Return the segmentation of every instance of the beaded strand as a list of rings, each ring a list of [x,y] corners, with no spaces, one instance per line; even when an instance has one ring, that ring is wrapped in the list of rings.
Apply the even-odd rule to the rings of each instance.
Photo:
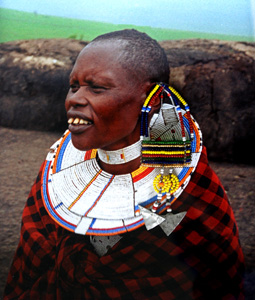
[[[143,140],[144,137],[148,137],[148,115],[151,110],[151,107],[163,89],[163,87],[161,87],[157,84],[146,99],[142,108],[141,123],[140,139]],[[144,126],[145,128],[145,133],[144,130]]]
[[[166,92],[169,98],[172,98],[176,106],[176,108],[179,118],[181,126],[182,135],[182,139],[185,143],[186,139],[185,134],[185,130],[183,118],[180,105],[179,104],[177,100],[177,99],[184,105],[188,120],[190,132],[190,136],[191,140],[194,138],[193,127],[191,119],[189,107],[188,105],[178,92],[173,88],[170,86],[168,86],[164,85]],[[185,151],[184,159],[184,163],[186,163],[186,153]],[[172,96],[171,94],[172,91]]]
[[[181,125],[182,137],[183,141],[186,141],[184,125],[183,118],[181,111],[181,108],[177,100],[178,98],[176,99],[175,97],[171,97],[171,95],[170,90],[168,86],[164,85],[165,91],[168,97],[173,99],[176,107],[176,109],[179,119]]]
[[[179,100],[184,106],[187,114],[187,118],[189,123],[190,135],[192,140],[194,138],[194,134],[192,121],[191,118],[189,105],[187,103],[183,98],[173,87],[169,86],[169,88],[172,92]]]

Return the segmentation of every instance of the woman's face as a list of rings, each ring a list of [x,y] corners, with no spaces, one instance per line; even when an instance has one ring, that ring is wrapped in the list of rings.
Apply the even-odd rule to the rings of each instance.
[[[78,57],[70,76],[70,88],[66,98],[65,105],[69,122],[69,129],[72,134],[72,141],[75,147],[81,150],[86,150],[100,148],[106,150],[114,150],[122,148],[134,143],[139,139],[140,131],[140,113],[142,105],[146,98],[146,91],[148,93],[149,83],[137,83],[121,66],[117,61],[121,51],[119,44],[110,44],[109,41],[93,43],[83,49]]]

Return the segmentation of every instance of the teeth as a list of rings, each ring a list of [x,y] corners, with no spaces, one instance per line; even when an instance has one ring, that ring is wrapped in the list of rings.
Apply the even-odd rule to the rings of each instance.
[[[77,118],[73,119],[75,118],[71,118],[68,120],[68,124],[72,124],[76,125],[77,124],[85,125],[89,125],[92,123],[88,121],[83,119]]]
[[[87,124],[88,122],[82,119],[80,119],[79,122],[79,124]]]
[[[74,119],[73,124],[78,124],[80,120],[79,118],[75,118],[75,121]]]
[[[71,118],[68,120],[68,124],[72,124],[74,120],[75,119]]]

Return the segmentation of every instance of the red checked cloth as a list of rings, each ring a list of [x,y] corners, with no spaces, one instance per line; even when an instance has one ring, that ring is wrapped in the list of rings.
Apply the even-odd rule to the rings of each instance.
[[[4,299],[94,299],[168,299],[212,299],[216,300],[227,299],[244,299],[242,291],[244,266],[243,257],[238,238],[238,231],[232,211],[222,186],[218,178],[208,165],[205,149],[203,150],[198,166],[187,187],[174,205],[174,212],[188,211],[185,218],[168,238],[159,226],[149,231],[143,227],[135,231],[124,234],[122,239],[105,255],[100,257],[95,253],[90,243],[89,236],[78,235],[67,231],[56,224],[49,216],[44,207],[41,195],[41,170],[28,198],[22,219],[21,237],[8,278],[5,292]]]

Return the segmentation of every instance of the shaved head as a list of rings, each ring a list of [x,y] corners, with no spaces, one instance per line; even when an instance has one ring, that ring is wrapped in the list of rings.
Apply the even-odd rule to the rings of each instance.
[[[117,42],[120,48],[120,54],[117,59],[124,69],[131,73],[130,75],[134,76],[141,81],[160,82],[169,83],[169,66],[166,55],[164,51],[157,41],[153,39],[146,34],[132,29],[133,30],[125,29],[127,30],[116,31],[101,35],[94,39],[89,45],[101,42],[108,42],[112,43]]]

